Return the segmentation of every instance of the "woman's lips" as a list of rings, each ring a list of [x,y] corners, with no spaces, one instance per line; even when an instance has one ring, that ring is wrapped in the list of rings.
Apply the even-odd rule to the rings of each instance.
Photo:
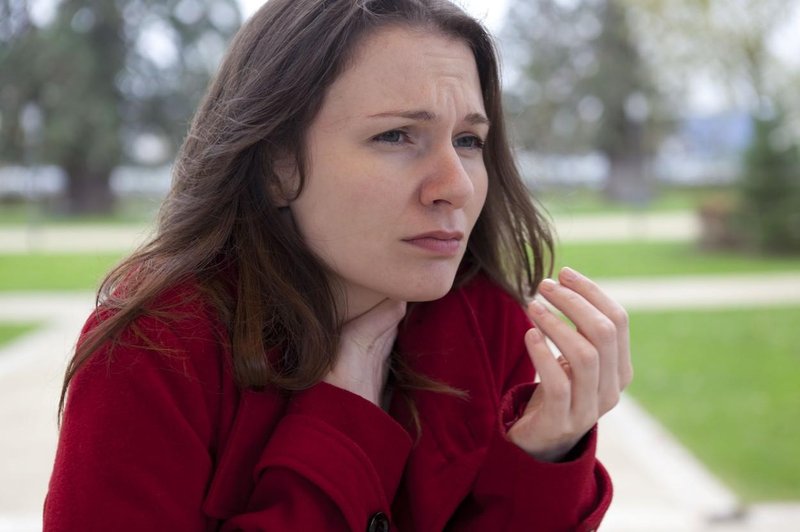
[[[458,254],[460,250],[463,237],[463,233],[458,232],[437,231],[418,235],[404,240],[406,242],[417,247],[436,254],[446,256],[454,256]]]

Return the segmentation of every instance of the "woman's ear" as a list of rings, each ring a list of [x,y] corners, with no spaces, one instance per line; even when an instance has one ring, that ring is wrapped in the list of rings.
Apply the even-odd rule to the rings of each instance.
[[[271,201],[279,208],[288,207],[291,201],[296,195],[296,191],[299,184],[299,175],[298,166],[294,157],[287,155],[274,160],[272,164],[272,174],[269,178],[269,182],[267,186]]]

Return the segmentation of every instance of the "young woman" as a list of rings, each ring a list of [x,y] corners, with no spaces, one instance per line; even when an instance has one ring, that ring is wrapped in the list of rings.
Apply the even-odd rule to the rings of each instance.
[[[596,421],[613,406],[632,376],[625,312],[588,278],[564,268],[556,281],[543,279],[551,240],[517,173],[504,130],[496,56],[485,29],[446,0],[271,0],[241,29],[196,116],[176,164],[173,186],[161,213],[155,237],[107,277],[66,374],[60,442],[45,508],[45,530],[476,530],[589,530],[597,527],[612,497],[609,477],[595,458]],[[540,304],[522,305],[536,290],[577,325],[572,327]],[[547,335],[562,353],[556,360],[544,340]]]

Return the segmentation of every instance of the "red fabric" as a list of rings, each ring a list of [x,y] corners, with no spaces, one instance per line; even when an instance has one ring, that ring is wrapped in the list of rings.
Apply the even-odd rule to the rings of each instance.
[[[77,373],[71,385],[44,514],[46,531],[237,530],[365,530],[371,516],[380,511],[388,515],[393,530],[517,530],[552,531],[590,530],[597,527],[611,499],[611,480],[595,458],[596,433],[592,430],[564,464],[539,463],[507,440],[503,424],[517,416],[533,389],[534,372],[523,344],[523,335],[530,325],[519,304],[481,275],[439,301],[414,306],[401,329],[397,345],[413,369],[470,393],[468,399],[427,392],[411,392],[423,429],[416,442],[408,405],[396,392],[388,413],[354,394],[323,383],[293,395],[270,389],[238,391],[230,372],[230,356],[218,338],[218,325],[199,299],[186,290],[172,294],[170,303],[183,317],[169,323],[146,316],[135,321],[142,338],[128,330],[110,357],[106,348]],[[152,350],[153,344],[168,349],[166,354]]]

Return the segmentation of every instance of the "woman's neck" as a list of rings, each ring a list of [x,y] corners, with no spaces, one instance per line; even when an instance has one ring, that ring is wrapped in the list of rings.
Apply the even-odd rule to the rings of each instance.
[[[351,285],[346,285],[339,292],[339,296],[337,299],[337,306],[343,315],[342,324],[350,321],[364,314],[388,297],[387,296],[359,286]]]

